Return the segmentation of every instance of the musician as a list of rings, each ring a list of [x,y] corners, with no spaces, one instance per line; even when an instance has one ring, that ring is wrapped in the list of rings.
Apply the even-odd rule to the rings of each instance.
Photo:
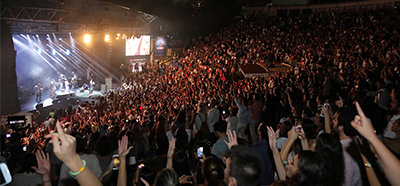
[[[59,86],[60,84],[59,90],[65,89],[63,87],[65,84],[66,78],[64,74],[60,74],[59,81]]]
[[[39,82],[38,84],[34,86],[36,97],[35,101],[39,103],[43,100],[41,98],[42,94],[42,88]]]
[[[72,83],[71,88],[71,90],[74,90],[75,88],[75,86],[77,82],[77,77],[75,73],[71,80],[71,85]]]
[[[90,97],[93,93],[93,89],[95,84],[93,77],[92,77],[90,81],[90,90],[89,95]]]
[[[51,89],[50,96],[48,96],[52,99],[56,98],[56,91],[58,83],[53,79],[52,80],[52,81],[50,85],[50,91]]]

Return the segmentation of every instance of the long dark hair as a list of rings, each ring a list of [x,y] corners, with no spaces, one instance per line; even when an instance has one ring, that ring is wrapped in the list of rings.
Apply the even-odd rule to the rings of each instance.
[[[323,160],[317,153],[310,151],[303,151],[298,154],[298,170],[297,172],[292,178],[293,185],[306,186],[324,186],[327,181],[325,177],[326,173]]]
[[[344,162],[343,151],[341,143],[339,138],[330,134],[325,133],[320,135],[317,139],[315,150],[316,153],[319,154],[324,161],[325,167],[329,167],[330,168],[326,170],[327,172],[326,177],[327,175],[327,180],[331,180],[325,184],[328,186],[335,186],[342,185],[344,181]]]
[[[219,184],[222,179],[223,181],[224,175],[224,170],[221,162],[219,159],[212,156],[204,160],[202,168],[202,171],[204,179],[206,180],[209,186],[215,186]]]

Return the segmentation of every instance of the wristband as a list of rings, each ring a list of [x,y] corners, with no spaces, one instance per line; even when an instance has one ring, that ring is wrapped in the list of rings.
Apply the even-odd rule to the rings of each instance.
[[[76,178],[74,177],[80,174],[85,170],[86,166],[86,162],[87,161],[83,160],[82,159],[83,167],[80,168],[78,172],[74,173],[71,171],[69,173],[71,177]]]
[[[50,178],[49,180],[43,181],[43,185],[44,184],[48,182],[50,182]]]

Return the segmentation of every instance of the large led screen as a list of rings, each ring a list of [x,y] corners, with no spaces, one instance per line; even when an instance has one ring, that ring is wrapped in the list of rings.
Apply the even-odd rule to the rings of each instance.
[[[139,38],[127,38],[126,41],[126,56],[133,56],[146,55],[150,55],[150,36],[148,35],[143,35]]]

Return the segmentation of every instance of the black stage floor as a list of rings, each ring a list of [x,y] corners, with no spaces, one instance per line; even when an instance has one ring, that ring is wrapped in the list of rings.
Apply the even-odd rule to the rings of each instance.
[[[90,99],[93,97],[103,96],[101,95],[103,94],[99,91],[94,90],[91,96],[89,98],[89,90],[84,90],[83,92],[79,91],[71,91],[67,92],[62,90],[57,90],[56,92],[58,103],[60,103],[60,101],[64,101],[66,99],[83,100]],[[20,99],[20,102],[21,110],[27,112],[35,110],[38,103],[37,101],[36,103],[36,96],[34,95],[27,98],[25,98],[22,102]],[[49,89],[48,91],[42,91],[42,102],[38,102],[43,104],[43,108],[53,106],[53,101],[54,100],[49,97],[50,93]]]

